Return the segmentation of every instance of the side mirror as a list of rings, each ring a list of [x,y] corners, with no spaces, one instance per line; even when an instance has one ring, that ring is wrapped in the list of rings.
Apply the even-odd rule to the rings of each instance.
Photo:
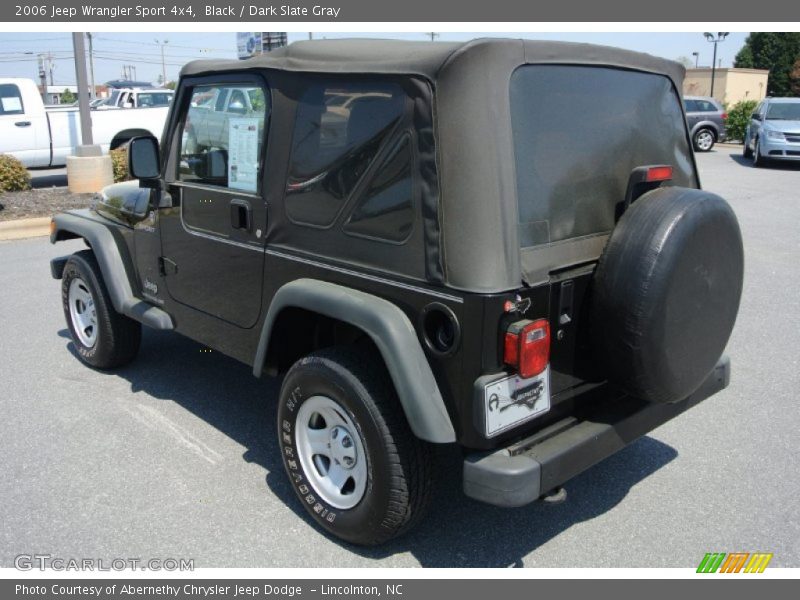
[[[759,114],[753,113],[755,114],[752,114],[751,118],[755,120],[760,121],[762,120],[762,116]]]
[[[159,145],[157,139],[151,136],[145,136],[132,138],[128,147],[128,167],[129,175],[136,179],[144,180],[157,178],[160,173],[160,168]]]

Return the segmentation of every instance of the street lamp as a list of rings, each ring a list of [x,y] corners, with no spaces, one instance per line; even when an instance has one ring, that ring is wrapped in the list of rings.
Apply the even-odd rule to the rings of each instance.
[[[707,41],[714,44],[712,66],[711,85],[710,96],[714,97],[714,86],[716,65],[717,45],[718,43],[723,41],[729,34],[729,32],[718,32],[716,38],[713,33],[705,32],[704,35]]]
[[[170,42],[167,40],[161,40],[155,39],[156,44],[160,45],[161,51],[162,73],[162,81],[161,85],[166,87],[167,80],[166,76],[165,61],[165,46]]]
[[[695,58],[695,68],[698,68],[699,54],[699,52],[692,52],[692,54]]]

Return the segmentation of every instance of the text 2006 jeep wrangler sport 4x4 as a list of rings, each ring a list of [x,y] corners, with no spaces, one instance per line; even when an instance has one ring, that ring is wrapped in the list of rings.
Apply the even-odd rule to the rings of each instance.
[[[254,375],[284,373],[276,426],[286,472],[302,505],[322,528],[347,541],[378,544],[411,528],[422,516],[431,486],[430,455],[433,445],[456,443],[463,449],[463,485],[466,495],[498,506],[519,506],[546,496],[574,476],[728,385],[730,363],[721,357],[735,321],[742,287],[743,251],[738,222],[725,200],[700,190],[680,95],[683,66],[633,52],[587,45],[513,40],[480,40],[464,44],[381,41],[302,42],[246,61],[195,61],[184,67],[163,139],[135,138],[129,145],[129,172],[140,181],[106,187],[92,209],[56,215],[51,242],[83,237],[90,249],[52,261],[73,341],[84,363],[107,370],[133,360],[139,346],[142,325],[176,331],[252,366]]]

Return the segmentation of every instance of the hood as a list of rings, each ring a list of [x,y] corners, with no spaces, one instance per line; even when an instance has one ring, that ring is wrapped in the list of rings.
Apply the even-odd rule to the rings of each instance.
[[[765,119],[765,127],[782,132],[800,132],[800,120],[791,120],[769,119]]]

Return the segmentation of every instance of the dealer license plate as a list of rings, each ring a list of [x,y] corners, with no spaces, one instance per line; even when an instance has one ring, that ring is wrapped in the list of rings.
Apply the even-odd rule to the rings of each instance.
[[[490,437],[509,429],[547,412],[550,408],[549,365],[542,373],[527,380],[515,375],[486,384],[484,395],[486,435]]]

